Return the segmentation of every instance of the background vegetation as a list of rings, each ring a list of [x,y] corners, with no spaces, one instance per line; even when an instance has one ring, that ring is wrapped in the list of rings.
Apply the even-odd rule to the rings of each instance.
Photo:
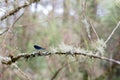
[[[62,43],[73,46],[79,48],[84,48],[88,50],[94,50],[95,45],[96,41],[101,40],[105,41],[111,33],[116,26],[120,20],[120,0],[39,0],[0,0],[0,19],[1,17],[0,26],[0,55],[3,56],[17,55],[21,53],[31,53],[35,51],[34,44],[40,45],[48,50],[52,47],[57,47]],[[0,80],[24,80],[28,79],[25,76],[29,77],[32,80],[88,80],[120,80],[120,65],[114,63],[96,59],[84,56],[73,56],[53,55],[55,56],[39,57],[31,58],[27,60],[21,59],[16,63],[18,68],[12,65],[4,65],[0,64]],[[119,26],[115,32],[107,43],[104,53],[100,55],[120,61],[120,28]],[[2,16],[7,15],[10,11],[14,10],[20,6],[27,4],[27,3],[31,3],[26,7],[20,8],[20,10],[15,12],[11,15],[8,15],[8,17],[2,20]],[[57,74],[57,76],[54,75]],[[55,78],[52,77],[55,76]]]

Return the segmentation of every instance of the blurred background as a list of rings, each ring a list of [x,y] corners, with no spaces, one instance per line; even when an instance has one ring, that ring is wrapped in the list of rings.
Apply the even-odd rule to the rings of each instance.
[[[20,54],[21,53],[32,53],[34,50],[33,44],[37,44],[47,49],[58,46],[62,41],[66,44],[71,45],[75,47],[80,47],[88,49],[90,48],[89,44],[90,44],[92,40],[93,42],[97,40],[97,37],[93,30],[92,30],[90,26],[93,26],[97,33],[100,39],[106,40],[119,21],[120,19],[120,1],[118,0],[41,0],[31,4],[31,5],[25,8],[20,9],[18,12],[11,16],[1,21],[0,22],[0,55],[3,56],[8,56],[9,54],[16,55]],[[37,57],[26,60],[22,59],[17,62],[18,67],[29,77],[33,80],[52,80],[52,78],[55,74],[61,67],[64,67],[59,72],[57,76],[56,76],[54,80],[120,80],[120,65],[114,64],[101,60],[95,59],[91,59],[87,57],[80,56],[76,61],[72,62],[73,58],[74,57],[63,56],[55,55],[57,56]],[[120,26],[107,44],[107,47],[104,55],[109,58],[114,58],[112,59],[120,60]],[[13,67],[4,65],[0,65],[0,80],[26,80],[23,75],[20,74],[18,70]],[[26,3],[31,1],[29,0],[0,0],[0,18],[4,15],[8,13],[18,7],[25,4]],[[12,26],[14,22],[21,14],[23,14],[17,22]],[[62,66],[66,63],[67,64],[66,66]]]

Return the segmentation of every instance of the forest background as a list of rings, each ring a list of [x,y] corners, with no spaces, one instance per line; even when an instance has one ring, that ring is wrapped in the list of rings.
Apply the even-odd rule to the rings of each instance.
[[[0,0],[0,62],[2,62],[0,65],[0,80],[120,80],[120,26],[119,28],[120,22],[120,0],[39,0]],[[39,45],[47,50],[43,51],[38,51],[34,49],[33,45]],[[19,59],[15,60],[15,56],[19,56],[24,55]],[[6,63],[10,61],[7,65]]]

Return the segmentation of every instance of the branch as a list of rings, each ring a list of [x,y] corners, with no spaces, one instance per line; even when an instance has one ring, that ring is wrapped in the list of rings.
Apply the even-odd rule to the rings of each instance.
[[[18,64],[12,64],[12,66],[14,66],[19,72],[19,73],[23,75],[26,80],[32,80],[29,78],[30,77],[26,75],[17,65]]]
[[[10,27],[6,29],[6,33],[7,32],[3,40],[2,44],[4,44],[5,41],[8,35],[8,32],[15,24],[23,15],[25,13],[22,13],[10,26]],[[5,32],[4,31],[4,33],[5,33]]]
[[[63,68],[67,66],[67,63],[64,63],[63,66],[58,69],[54,74],[50,80],[55,80],[55,79],[58,75],[60,72],[60,70],[61,72]],[[72,61],[70,62],[68,63],[70,63],[74,62]]]
[[[56,71],[50,80],[55,80],[55,79],[60,72],[66,65],[67,64],[64,65]]]
[[[9,30],[9,28],[5,28],[7,29],[0,31],[0,35],[2,35]]]
[[[21,58],[25,58],[26,59],[34,57],[43,56],[57,55],[72,55],[70,56],[76,55],[80,55],[87,56],[87,57],[99,59],[104,60],[115,63],[120,65],[120,61],[114,60],[115,59],[110,59],[106,57],[101,56],[97,56],[93,54],[83,53],[85,52],[81,53],[83,52],[76,52],[70,51],[64,52],[58,51],[54,53],[49,52],[47,51],[43,52],[39,51],[40,52],[30,53],[32,54],[28,53],[23,53],[16,56],[11,56],[2,58],[1,62],[3,63],[1,64],[11,65],[11,64],[16,62],[17,61]],[[0,59],[1,59],[1,58],[0,57]]]
[[[31,1],[26,3],[23,5],[18,7],[13,10],[12,10],[5,15],[1,17],[0,21],[1,19],[1,21],[12,15],[13,15],[19,11],[19,10],[28,6],[35,2],[41,1],[39,0],[31,0]]]
[[[119,21],[116,26],[108,37],[105,42],[105,44],[109,41],[114,33],[118,28],[120,25],[120,21]]]

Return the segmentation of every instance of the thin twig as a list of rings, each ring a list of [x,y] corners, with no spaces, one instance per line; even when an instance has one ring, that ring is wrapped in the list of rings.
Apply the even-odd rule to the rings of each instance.
[[[26,7],[30,5],[32,3],[26,3],[23,5],[18,7],[13,10],[12,10],[5,15],[1,17],[0,21],[1,19],[1,21],[12,15],[13,15],[19,11],[21,9]]]
[[[21,69],[16,65],[18,64],[13,64],[14,67],[24,76],[27,80],[31,80]]]
[[[83,23],[85,24],[86,31],[89,39],[92,40],[91,38],[90,25],[87,18],[85,10],[86,8],[86,2],[88,1],[85,0],[83,3],[82,10],[82,14],[84,19]]]
[[[90,25],[86,16],[85,15],[84,13],[84,24],[86,25],[85,28],[86,26],[86,31],[88,35],[88,37],[91,41],[92,39],[91,38]]]
[[[63,66],[58,69],[50,80],[55,80],[55,79],[62,69],[68,65],[68,63],[64,63]],[[77,60],[73,61],[70,61],[69,64],[70,64],[76,61]]]
[[[7,32],[9,28],[6,28],[5,30],[0,33],[0,35],[2,35],[6,32]]]
[[[9,30],[13,27],[18,20],[22,17],[24,13],[22,13],[10,26],[8,29],[3,41],[2,43],[3,45],[8,35]]]
[[[111,33],[106,40],[105,43],[106,44],[110,39],[119,26],[120,24],[120,20],[118,23]]]
[[[83,17],[85,21],[84,23],[86,26],[86,30],[89,38],[91,41],[91,37],[90,28],[92,28],[92,29],[95,34],[98,40],[99,38],[99,37],[97,33],[97,32],[89,19],[87,18],[85,10],[86,2],[86,0],[83,5],[83,7],[82,11]]]
[[[55,80],[55,79],[60,72],[66,65],[65,63],[62,67],[57,70],[51,79],[51,80]]]
[[[99,38],[99,37],[97,33],[97,32],[91,22],[88,20],[93,30],[93,31],[95,34],[97,38],[98,40]]]

